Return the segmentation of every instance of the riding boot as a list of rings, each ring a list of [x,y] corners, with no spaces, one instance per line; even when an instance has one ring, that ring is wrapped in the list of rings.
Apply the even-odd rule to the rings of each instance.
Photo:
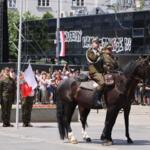
[[[100,109],[104,108],[103,107],[102,100],[101,101],[103,93],[103,92],[99,90],[96,90],[95,97],[94,96],[94,101],[93,108]]]
[[[105,88],[105,84],[102,84],[98,86],[95,91],[96,92],[95,95],[94,101],[93,108],[98,109],[106,108],[103,106],[105,106],[104,103],[103,96]]]
[[[94,100],[93,108],[98,109],[102,109],[103,107],[101,101],[101,94],[99,93],[97,93]]]

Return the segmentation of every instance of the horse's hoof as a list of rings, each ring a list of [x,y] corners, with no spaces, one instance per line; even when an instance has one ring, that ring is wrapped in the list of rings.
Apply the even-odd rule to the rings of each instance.
[[[131,138],[130,137],[127,141],[128,144],[132,144],[133,142]]]
[[[100,140],[104,141],[105,139],[106,141],[106,137],[102,134],[100,138]]]
[[[85,141],[87,142],[91,142],[92,141],[91,138],[86,138]]]
[[[113,143],[113,141],[111,140],[105,140],[102,145],[105,146],[111,146]]]
[[[74,144],[78,144],[78,141],[76,139],[72,139],[74,140],[69,139],[69,143]]]

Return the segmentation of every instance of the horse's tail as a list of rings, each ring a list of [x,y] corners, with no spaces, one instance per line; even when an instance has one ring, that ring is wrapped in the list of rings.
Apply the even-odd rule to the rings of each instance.
[[[76,80],[71,80],[70,78],[65,80],[64,80],[58,85],[56,93],[57,110],[57,117],[58,127],[61,140],[62,139],[67,138],[68,136],[68,132],[70,132],[70,124],[74,110],[75,110],[76,104],[77,103],[73,102],[71,95],[72,90],[71,87],[75,81]]]
[[[65,124],[66,124],[65,121],[65,115],[64,117],[65,113],[65,109],[64,106],[65,108],[65,103],[59,99],[57,99],[57,118],[58,128],[60,136],[61,139],[65,139],[63,138],[67,137],[67,132]]]

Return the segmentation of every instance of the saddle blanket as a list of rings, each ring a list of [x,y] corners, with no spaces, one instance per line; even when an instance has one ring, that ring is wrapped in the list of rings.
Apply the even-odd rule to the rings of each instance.
[[[81,81],[80,87],[86,89],[90,90],[94,90],[98,85],[95,81],[91,80],[90,81],[82,82]]]

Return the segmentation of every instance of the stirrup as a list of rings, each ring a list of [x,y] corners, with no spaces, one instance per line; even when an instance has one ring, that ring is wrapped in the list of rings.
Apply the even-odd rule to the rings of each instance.
[[[98,100],[94,102],[93,107],[93,108],[98,109],[102,109],[103,107],[102,103]]]

